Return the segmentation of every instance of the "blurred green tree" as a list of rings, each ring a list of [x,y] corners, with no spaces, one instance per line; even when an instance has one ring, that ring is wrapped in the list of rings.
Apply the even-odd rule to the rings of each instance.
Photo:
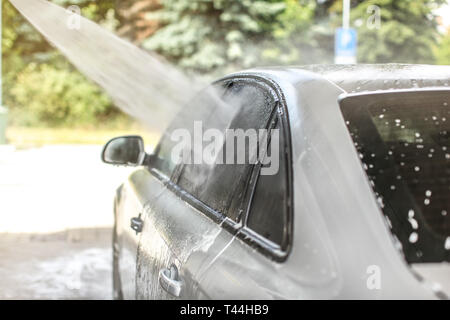
[[[342,0],[317,1],[313,0],[273,0],[243,1],[205,0],[201,1],[183,0],[160,0],[163,7],[159,11],[147,13],[146,18],[160,21],[164,26],[147,40],[143,41],[143,46],[148,49],[155,50],[171,61],[186,69],[204,72],[225,72],[235,69],[267,64],[293,64],[332,63],[334,54],[334,30],[341,26]],[[358,61],[364,63],[388,63],[393,62],[416,63],[435,63],[435,56],[433,50],[438,38],[435,10],[446,0],[352,0],[351,25],[358,29]]]
[[[38,126],[42,125],[51,126],[67,125],[72,126],[92,124],[109,110],[111,105],[111,101],[101,89],[91,82],[86,80],[79,72],[74,71],[69,68],[60,69],[48,64],[42,64],[30,63],[16,78],[10,92],[16,103],[21,106],[26,106],[26,112],[19,112],[13,109],[12,113],[15,117],[15,124],[29,126]]]
[[[84,16],[118,32],[122,36],[150,50],[155,50],[171,62],[185,69],[213,76],[234,70],[268,64],[276,65],[322,63],[332,63],[334,54],[334,32],[341,24],[342,0],[141,0],[51,0],[61,6],[78,5]],[[352,0],[351,25],[357,28],[359,37],[358,62],[365,63],[405,62],[410,63],[435,63],[449,63],[450,35],[440,39],[434,12],[446,0]],[[3,11],[3,33],[2,42],[4,103],[13,108],[27,108],[22,97],[26,92],[17,87],[23,85],[32,90],[31,82],[24,79],[41,79],[43,72],[49,72],[56,79],[65,79],[67,85],[74,80],[78,85],[82,79],[75,75],[77,71],[29,25],[8,1],[2,1]],[[100,91],[85,89],[103,101]],[[31,69],[26,67],[33,62],[39,66]],[[70,95],[60,94],[61,100]],[[96,109],[109,111],[102,106]],[[91,100],[86,99],[86,109]],[[40,102],[46,100],[35,97]],[[379,12],[379,24],[376,16]],[[68,77],[59,77],[64,73]]]
[[[435,50],[437,61],[438,64],[445,65],[450,65],[450,29],[442,38],[436,47]]]
[[[433,50],[439,36],[437,29],[437,20],[434,12],[437,7],[446,2],[445,0],[370,0],[366,1],[353,1],[354,5],[351,15],[352,22],[358,31],[358,62],[363,63],[435,63],[435,58]]]
[[[5,105],[11,108],[12,118],[12,123],[37,125],[35,119],[41,119],[44,124],[54,124],[62,121],[60,115],[64,113],[71,116],[70,123],[76,125],[75,114],[80,115],[80,122],[85,122],[87,118],[78,111],[83,107],[86,114],[91,119],[93,114],[98,115],[100,111],[113,114],[111,101],[105,106],[106,96],[99,90],[95,90],[93,84],[68,63],[66,59],[43,38],[22,16],[8,1],[2,1],[2,53],[3,97]],[[80,7],[82,15],[103,25],[108,28],[114,28],[116,23],[114,15],[115,1],[111,0],[104,1],[86,0],[52,0],[57,4],[65,7],[76,5]],[[45,103],[49,94],[49,90],[36,90],[31,80],[39,80],[41,84],[45,77],[45,73],[48,73],[49,83],[66,88],[80,86],[79,90],[55,93],[62,100],[57,104]],[[55,112],[47,113],[45,117],[41,117],[42,112],[34,113],[47,107]],[[27,96],[42,104],[39,108],[37,102],[25,101]],[[66,110],[72,102],[75,111],[71,112]],[[101,108],[92,103],[96,99],[101,102]],[[88,93],[92,96],[82,96],[81,92]],[[73,97],[77,97],[77,100],[67,101]],[[59,106],[61,110],[54,110]],[[91,108],[96,110],[92,113]],[[33,68],[28,67],[33,64]],[[23,121],[26,117],[28,121]]]
[[[143,43],[143,47],[151,50],[155,50],[171,61],[188,70],[194,70],[198,72],[211,72],[218,69],[227,69],[244,68],[255,64],[258,60],[261,48],[255,45],[270,36],[274,29],[277,18],[284,10],[286,6],[283,0],[259,0],[255,1],[245,0],[205,0],[201,1],[181,0],[162,0],[163,9],[147,14],[165,25],[151,37]]]
[[[285,10],[279,15],[274,23],[273,37],[269,37],[262,55],[263,59],[259,62],[281,65],[291,64],[300,64],[323,63],[329,62],[332,58],[333,50],[333,29],[330,24],[329,13],[328,9],[329,3],[319,3],[318,1],[304,0],[284,0],[285,4]]]

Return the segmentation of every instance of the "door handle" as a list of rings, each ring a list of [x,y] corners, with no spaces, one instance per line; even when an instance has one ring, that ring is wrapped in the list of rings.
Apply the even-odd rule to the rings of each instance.
[[[141,218],[140,219],[141,215],[140,213],[138,217],[136,217],[132,218],[130,224],[131,229],[133,229],[136,233],[137,234],[141,232],[143,227],[143,222]]]
[[[179,276],[177,267],[173,264],[168,268],[165,268],[159,271],[159,282],[162,288],[167,292],[172,295],[176,297],[179,297],[183,286],[183,283]]]

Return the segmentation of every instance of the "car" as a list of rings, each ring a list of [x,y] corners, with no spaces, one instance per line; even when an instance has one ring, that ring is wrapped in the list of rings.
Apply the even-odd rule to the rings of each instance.
[[[114,298],[121,299],[444,299],[449,297],[450,267],[450,191],[450,67],[438,66],[388,64],[384,65],[326,65],[262,68],[233,73],[211,84],[220,99],[214,98],[207,89],[201,92],[178,113],[152,153],[146,154],[141,136],[115,137],[105,145],[102,154],[103,162],[138,167],[117,190],[115,198],[113,241],[113,270]],[[263,149],[262,157],[276,156],[278,164],[272,174],[261,174],[269,166],[260,158],[253,162],[216,164],[183,162],[172,156],[175,145],[173,131],[184,128],[191,133],[196,122],[213,129],[219,122],[228,129],[267,130],[267,144],[258,144],[258,150]],[[278,151],[272,147],[274,132],[278,132]]]

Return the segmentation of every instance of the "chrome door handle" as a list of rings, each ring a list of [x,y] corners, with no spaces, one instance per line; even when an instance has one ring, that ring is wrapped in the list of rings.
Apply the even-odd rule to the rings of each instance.
[[[167,292],[172,295],[176,297],[179,297],[183,286],[183,282],[180,280],[177,267],[173,264],[168,268],[165,268],[159,271],[159,282],[162,288]]]
[[[142,232],[143,226],[143,220],[141,219],[141,215],[140,213],[138,217],[131,218],[130,225],[131,229],[133,229],[136,233],[136,235],[141,232]]]

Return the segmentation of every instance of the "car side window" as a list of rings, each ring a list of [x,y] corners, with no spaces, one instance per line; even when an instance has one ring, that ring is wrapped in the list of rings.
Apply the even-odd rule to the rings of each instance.
[[[239,220],[241,216],[240,206],[242,202],[254,164],[248,162],[249,146],[248,139],[245,144],[245,163],[240,163],[237,158],[242,149],[237,150],[238,145],[237,138],[233,137],[234,141],[234,158],[232,163],[196,164],[185,164],[178,180],[178,185],[209,207],[235,221]],[[276,101],[275,95],[269,88],[254,81],[242,80],[234,80],[225,93],[223,99],[227,108],[226,112],[230,117],[224,129],[241,130],[246,131],[250,129],[259,130],[267,127],[275,109]],[[228,148],[224,148],[231,138],[226,135],[221,152],[218,156],[226,161]],[[206,125],[211,127],[209,119]]]
[[[207,88],[195,96],[187,105],[182,108],[168,127],[163,134],[155,150],[152,166],[158,170],[166,176],[170,178],[174,172],[178,164],[172,160],[172,153],[174,146],[178,143],[173,138],[172,133],[179,129],[185,129],[192,133],[193,129],[193,123],[197,121],[206,122],[210,115],[215,110],[219,108],[220,101],[219,100],[226,90],[226,83],[219,83]]]
[[[278,245],[283,249],[287,246],[288,219],[288,187],[286,154],[284,151],[284,135],[279,130],[279,166],[278,171],[273,174],[269,174],[263,175],[260,173],[257,179],[246,223],[247,227],[258,234]],[[278,123],[276,130],[280,128]],[[268,165],[262,165],[263,168]]]

